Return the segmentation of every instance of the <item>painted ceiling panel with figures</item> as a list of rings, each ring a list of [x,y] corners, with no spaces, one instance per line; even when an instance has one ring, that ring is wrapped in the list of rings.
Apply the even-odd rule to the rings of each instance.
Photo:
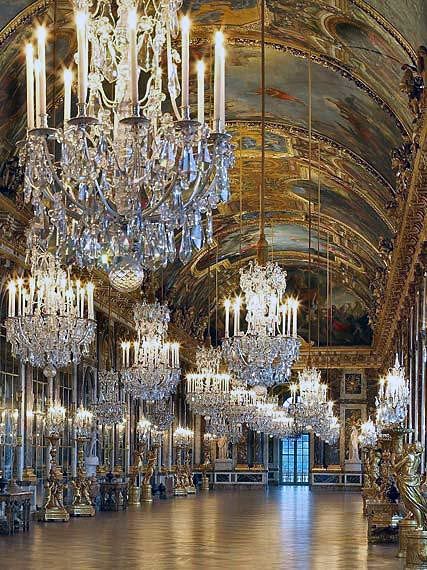
[[[302,299],[302,333],[308,333],[307,315],[309,303],[319,317],[320,343],[370,345],[373,336],[369,321],[375,302],[372,284],[385,274],[396,229],[396,166],[392,161],[392,150],[407,142],[412,135],[413,121],[406,94],[399,89],[403,63],[415,63],[417,46],[427,42],[427,9],[424,0],[266,0],[266,226],[271,255],[287,267],[289,288]],[[178,262],[164,271],[165,290],[174,309],[189,309],[199,320],[206,310],[208,290],[213,307],[216,274],[220,300],[236,290],[240,265],[255,256],[259,218],[261,85],[260,8],[257,0],[185,0],[184,9],[194,21],[192,58],[203,57],[211,69],[210,35],[221,25],[227,38],[226,105],[228,126],[236,148],[236,163],[232,173],[232,199],[215,214],[215,246],[201,251],[185,267]],[[0,58],[0,161],[16,155],[16,143],[23,137],[25,124],[25,60],[22,47],[32,32],[32,20],[44,21],[57,40],[56,50],[47,50],[50,107],[61,95],[61,85],[53,80],[61,68],[72,61],[75,51],[72,6],[67,0],[27,3],[0,0],[1,53]],[[326,296],[327,266],[331,277],[331,333],[326,339]],[[312,95],[312,139],[309,143],[309,83]],[[194,106],[195,77],[191,79]],[[210,99],[205,102],[208,113]]]

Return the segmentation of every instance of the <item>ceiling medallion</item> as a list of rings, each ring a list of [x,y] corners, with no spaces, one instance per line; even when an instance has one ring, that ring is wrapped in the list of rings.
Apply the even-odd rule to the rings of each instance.
[[[96,10],[88,0],[74,0],[78,52],[75,57],[78,69],[77,113],[73,115],[72,70],[66,69],[64,74],[63,128],[49,128],[47,111],[46,28],[37,29],[37,50],[29,43],[26,48],[27,78],[27,137],[20,151],[25,173],[24,191],[25,201],[32,204],[35,217],[30,233],[48,242],[54,234],[60,257],[84,267],[100,267],[109,271],[112,285],[123,291],[138,288],[145,269],[155,269],[173,262],[176,256],[175,236],[180,235],[179,258],[185,264],[191,257],[193,251],[212,241],[212,211],[229,199],[229,170],[233,163],[232,139],[225,131],[225,51],[223,33],[216,32],[214,55],[213,121],[210,126],[205,118],[205,78],[203,61],[197,64],[197,110],[191,114],[189,84],[192,71],[190,67],[190,20],[185,16],[178,22],[180,2],[168,1],[145,4],[138,9],[130,0],[117,0],[117,11],[113,13],[108,2],[97,4]],[[181,62],[181,80],[178,75],[178,62]]]

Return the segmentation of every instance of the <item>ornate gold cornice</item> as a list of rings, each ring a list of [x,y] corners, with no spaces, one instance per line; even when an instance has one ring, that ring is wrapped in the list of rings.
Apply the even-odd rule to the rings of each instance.
[[[423,251],[423,246],[427,238],[427,115],[424,115],[424,121],[419,140],[420,147],[415,160],[410,187],[404,205],[400,230],[396,238],[385,292],[382,307],[374,333],[374,347],[379,359],[383,362],[388,357],[400,321],[404,316],[404,309],[411,286],[416,274],[416,269]]]
[[[17,31],[19,27],[29,24],[35,16],[44,13],[53,2],[52,0],[38,0],[28,6],[10,21],[0,32],[0,46],[12,35]]]
[[[310,353],[312,364],[318,368],[332,369],[343,368],[378,368],[378,362],[375,354],[371,347],[312,347],[310,352],[307,344],[301,346],[301,356],[292,368],[298,370],[302,369],[308,365],[308,358]]]

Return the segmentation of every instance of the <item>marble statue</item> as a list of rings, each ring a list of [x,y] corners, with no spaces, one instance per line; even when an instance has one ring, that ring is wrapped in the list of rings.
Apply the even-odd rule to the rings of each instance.
[[[99,459],[96,453],[96,448],[98,440],[98,432],[95,426],[91,433],[91,437],[87,447],[87,454],[85,457],[85,465],[87,473],[89,477],[96,475],[96,469],[99,464]]]
[[[358,438],[359,434],[356,425],[353,425],[351,431],[350,435],[349,450],[349,462],[354,463],[360,463],[359,449],[358,444]]]
[[[226,460],[228,457],[227,458],[228,452],[228,444],[227,439],[224,435],[223,437],[219,438],[217,444],[218,442],[218,459],[222,460]]]

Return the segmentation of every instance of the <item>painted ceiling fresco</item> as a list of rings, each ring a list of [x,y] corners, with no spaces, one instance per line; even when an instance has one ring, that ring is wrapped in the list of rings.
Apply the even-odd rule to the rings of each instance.
[[[289,289],[302,298],[301,320],[303,337],[308,334],[307,307],[318,308],[321,322],[320,343],[325,344],[327,328],[333,345],[370,344],[372,335],[367,319],[372,299],[369,285],[386,264],[378,246],[381,239],[392,240],[396,230],[391,204],[395,196],[395,185],[390,156],[391,150],[401,144],[410,128],[412,119],[405,96],[399,89],[401,65],[414,60],[417,45],[427,42],[426,2],[422,0],[349,0],[345,2],[325,2],[321,0],[266,0],[266,103],[267,123],[266,146],[266,224],[270,250],[289,271]],[[193,306],[199,312],[206,310],[207,290],[214,294],[214,280],[206,281],[218,266],[218,294],[221,298],[237,289],[239,266],[256,255],[260,173],[260,38],[259,5],[256,0],[187,0],[183,6],[195,23],[193,58],[205,57],[209,69],[210,39],[213,30],[221,25],[227,38],[227,121],[236,146],[236,165],[231,176],[232,199],[217,212],[214,219],[216,247],[202,251],[185,267],[178,262],[165,271],[164,278],[171,305]],[[0,1],[0,26],[3,30],[0,60],[0,161],[12,156],[24,131],[25,79],[23,44],[31,31],[31,18],[47,22],[52,35],[53,2]],[[75,50],[71,3],[66,0],[56,0],[56,51],[48,50],[49,102],[61,96],[60,84],[53,82],[54,70],[71,61]],[[310,55],[311,60],[313,117],[312,156],[308,153],[308,80]],[[326,310],[325,274],[328,262],[334,289],[330,315]],[[310,202],[313,216],[312,244],[310,254],[314,264],[310,280],[308,276],[309,241],[308,232]],[[209,113],[210,98],[207,92],[206,107]],[[319,184],[320,188],[320,210],[317,200]],[[16,16],[13,26],[5,27]],[[315,285],[316,294],[307,286]]]
[[[427,33],[427,5],[425,0],[366,0],[367,4],[371,6],[386,18],[385,19],[399,31],[406,40],[412,44],[412,46],[417,46],[426,43]]]

